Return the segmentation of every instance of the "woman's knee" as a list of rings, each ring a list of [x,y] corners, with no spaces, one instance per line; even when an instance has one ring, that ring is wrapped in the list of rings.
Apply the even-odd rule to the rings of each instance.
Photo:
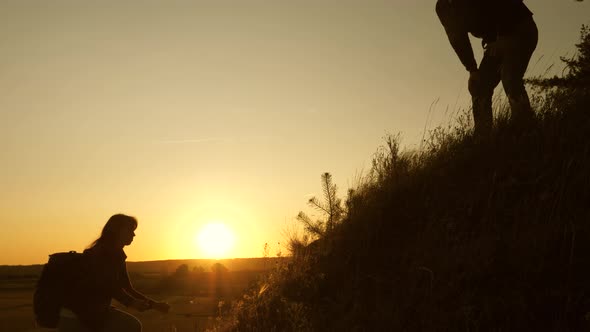
[[[137,332],[141,332],[142,330],[142,325],[141,323],[135,316],[129,315],[127,319],[127,324],[129,332],[130,331]]]
[[[134,321],[130,324],[130,331],[141,332],[142,330],[142,325],[140,321],[137,318],[133,317]]]
[[[88,330],[83,326],[81,324],[77,318],[61,317],[60,318],[57,330],[57,332],[87,332]]]
[[[107,322],[107,326],[106,331],[114,331],[137,332],[142,332],[142,327],[141,322],[134,316],[125,312],[116,309],[112,309],[109,315]]]

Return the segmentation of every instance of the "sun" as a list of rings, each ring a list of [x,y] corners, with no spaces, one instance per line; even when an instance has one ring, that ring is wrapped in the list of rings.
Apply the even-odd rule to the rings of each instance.
[[[233,248],[235,241],[235,236],[231,229],[222,223],[214,222],[205,225],[201,228],[196,238],[197,244],[200,248],[202,253],[208,257],[206,258],[225,258]]]

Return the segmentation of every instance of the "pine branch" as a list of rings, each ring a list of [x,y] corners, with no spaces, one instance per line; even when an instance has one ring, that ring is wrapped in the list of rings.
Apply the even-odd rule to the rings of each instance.
[[[304,213],[303,212],[299,212],[297,219],[304,224],[305,229],[312,235],[321,236],[324,234],[324,229],[323,224],[319,221],[314,222]]]
[[[327,207],[319,201],[316,197],[313,197],[309,199],[308,204],[317,210],[318,210],[323,213],[327,214],[331,213],[329,211],[329,207]]]

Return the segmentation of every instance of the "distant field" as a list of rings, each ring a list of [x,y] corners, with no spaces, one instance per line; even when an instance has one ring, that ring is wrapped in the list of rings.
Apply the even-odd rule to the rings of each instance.
[[[234,299],[240,297],[245,288],[276,263],[276,259],[243,259],[239,260],[226,260],[228,271],[220,275],[209,270],[212,264],[225,261],[209,261],[199,260],[146,262],[127,263],[132,281],[136,288],[155,299],[168,302],[173,307],[167,315],[151,311],[141,313],[129,310],[142,321],[144,332],[192,332],[203,331],[212,326],[218,316],[220,299],[227,303]],[[41,270],[41,266],[8,267],[3,265],[0,269],[0,332],[49,331],[35,328],[32,310],[32,298],[37,277]],[[173,273],[182,264],[186,264],[190,270],[189,274],[176,278]],[[240,269],[232,271],[229,266]],[[197,273],[195,268],[202,268]],[[115,300],[114,305],[118,306]]]
[[[34,322],[32,314],[32,301],[34,280],[23,280],[21,284],[17,281],[12,280],[8,281],[0,281],[0,331],[4,332],[15,331],[25,331],[34,327]]]
[[[162,314],[155,312],[146,312],[142,313],[130,310],[130,312],[141,320],[144,328],[143,332],[163,332],[173,331],[172,327],[176,328],[177,332],[185,331],[189,332],[203,331],[212,324],[216,317],[217,301],[214,297],[198,297],[194,298],[185,296],[154,296],[154,298],[167,301],[173,306],[169,314]],[[12,291],[4,289],[0,290],[0,331],[5,332],[18,332],[31,331],[35,330],[35,326],[32,311],[32,297],[33,291],[21,289]]]

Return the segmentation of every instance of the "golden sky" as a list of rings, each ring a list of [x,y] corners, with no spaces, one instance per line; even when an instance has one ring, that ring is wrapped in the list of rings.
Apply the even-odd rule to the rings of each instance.
[[[371,156],[387,133],[401,132],[407,146],[416,147],[424,130],[449,121],[456,109],[468,105],[465,72],[448,43],[434,10],[435,0],[414,1],[340,0],[78,1],[0,0],[0,226],[0,264],[43,264],[51,252],[83,249],[95,239],[110,215],[122,212],[139,218],[136,241],[126,249],[130,261],[183,258],[206,258],[198,244],[199,230],[207,223],[223,223],[235,233],[235,245],[227,257],[261,257],[266,241],[275,252],[286,230],[293,228],[298,210],[305,210],[309,195],[321,195],[320,174],[331,171],[343,197],[358,173],[369,168]],[[534,13],[540,32],[539,46],[531,62],[530,73],[539,74],[566,53],[572,54],[582,23],[590,23],[590,2],[540,0],[525,2]],[[438,97],[437,107],[428,110]]]

